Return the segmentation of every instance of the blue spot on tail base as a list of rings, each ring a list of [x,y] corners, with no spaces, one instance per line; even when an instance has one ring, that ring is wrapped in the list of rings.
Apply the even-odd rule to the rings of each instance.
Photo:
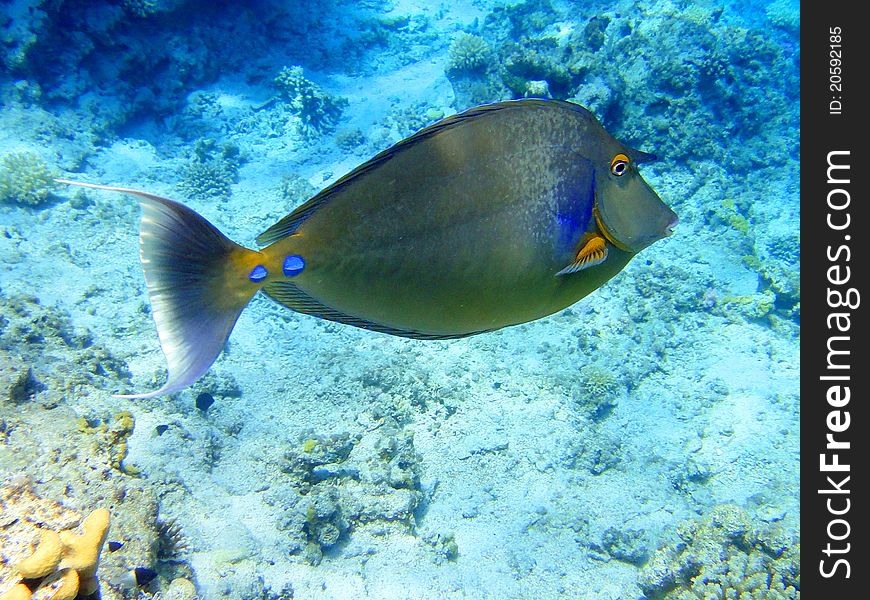
[[[283,272],[286,277],[293,277],[301,273],[305,267],[305,261],[300,255],[290,255],[285,258],[283,265]]]
[[[257,265],[257,266],[253,268],[249,275],[249,278],[252,282],[257,283],[261,282],[268,276],[268,272],[266,268],[261,265]]]

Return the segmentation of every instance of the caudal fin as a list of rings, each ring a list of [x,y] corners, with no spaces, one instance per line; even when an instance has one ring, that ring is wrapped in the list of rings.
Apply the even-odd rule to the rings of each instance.
[[[167,362],[168,375],[166,383],[156,391],[138,394],[117,395],[124,398],[148,398],[176,392],[190,385],[206,372],[221,352],[239,315],[259,288],[249,278],[251,265],[256,266],[260,253],[235,244],[195,211],[175,201],[134,189],[105,186],[58,179],[60,183],[131,194],[139,199],[142,209],[140,232],[140,255],[160,343]]]

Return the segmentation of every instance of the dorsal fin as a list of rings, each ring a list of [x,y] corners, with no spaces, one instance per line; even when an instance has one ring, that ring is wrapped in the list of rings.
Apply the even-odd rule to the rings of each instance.
[[[554,106],[580,113],[588,118],[595,119],[591,112],[580,106],[566,101],[530,98],[486,104],[452,115],[424,128],[376,155],[320,192],[259,235],[256,240],[259,245],[268,245],[280,239],[293,234],[304,221],[330,199],[337,191],[393,157],[405,149],[437,134],[452,128],[466,121],[490,113],[503,110],[537,107],[545,108]]]

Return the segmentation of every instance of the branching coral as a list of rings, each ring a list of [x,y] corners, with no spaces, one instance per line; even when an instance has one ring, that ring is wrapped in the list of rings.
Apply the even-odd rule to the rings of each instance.
[[[705,520],[684,522],[677,531],[682,541],[658,550],[640,574],[639,585],[650,600],[688,600],[714,598],[738,600],[760,598],[775,600],[800,599],[800,544],[786,540],[777,526],[760,525],[754,522],[745,511],[734,505],[723,505],[714,508]]]
[[[48,199],[56,185],[51,172],[42,158],[33,152],[14,152],[5,156],[0,167],[0,202],[13,203],[34,206],[40,205]]]
[[[191,159],[185,166],[180,169],[181,180],[178,186],[188,197],[203,200],[214,199],[225,200],[229,198],[232,184],[238,180],[238,170],[241,159],[238,147],[231,143],[219,145],[213,140],[200,140],[195,144]]]
[[[588,364],[581,368],[579,375],[582,382],[583,397],[577,399],[581,406],[590,410],[593,420],[599,420],[607,416],[616,404],[620,396],[624,391],[624,387],[620,382],[617,376],[610,370],[595,364]]]
[[[492,51],[484,39],[478,36],[469,34],[461,34],[449,47],[447,71],[448,74],[471,73],[482,73],[486,71],[492,61]]]
[[[296,173],[292,173],[282,177],[280,185],[280,194],[282,199],[290,206],[295,206],[308,199],[315,194],[317,190],[307,179]]]
[[[278,89],[282,99],[288,103],[301,122],[301,131],[304,135],[309,136],[332,131],[340,118],[343,110],[348,103],[347,99],[328,94],[315,84],[304,77],[302,66],[283,67],[275,79],[274,84]]]

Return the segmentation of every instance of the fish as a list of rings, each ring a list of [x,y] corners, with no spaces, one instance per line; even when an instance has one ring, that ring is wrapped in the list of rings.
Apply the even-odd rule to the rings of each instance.
[[[167,363],[167,382],[155,391],[117,395],[126,398],[148,398],[178,392],[199,379],[219,356],[242,310],[258,292],[296,312],[377,332],[422,340],[460,339],[543,318],[576,303],[619,273],[639,251],[671,234],[679,219],[640,175],[638,166],[656,157],[618,142],[588,109],[564,100],[522,99],[485,104],[442,119],[381,152],[308,200],[255,238],[261,249],[248,249],[230,240],[206,219],[182,203],[140,190],[60,179],[62,183],[134,195],[141,205],[140,256],[161,348]]]

